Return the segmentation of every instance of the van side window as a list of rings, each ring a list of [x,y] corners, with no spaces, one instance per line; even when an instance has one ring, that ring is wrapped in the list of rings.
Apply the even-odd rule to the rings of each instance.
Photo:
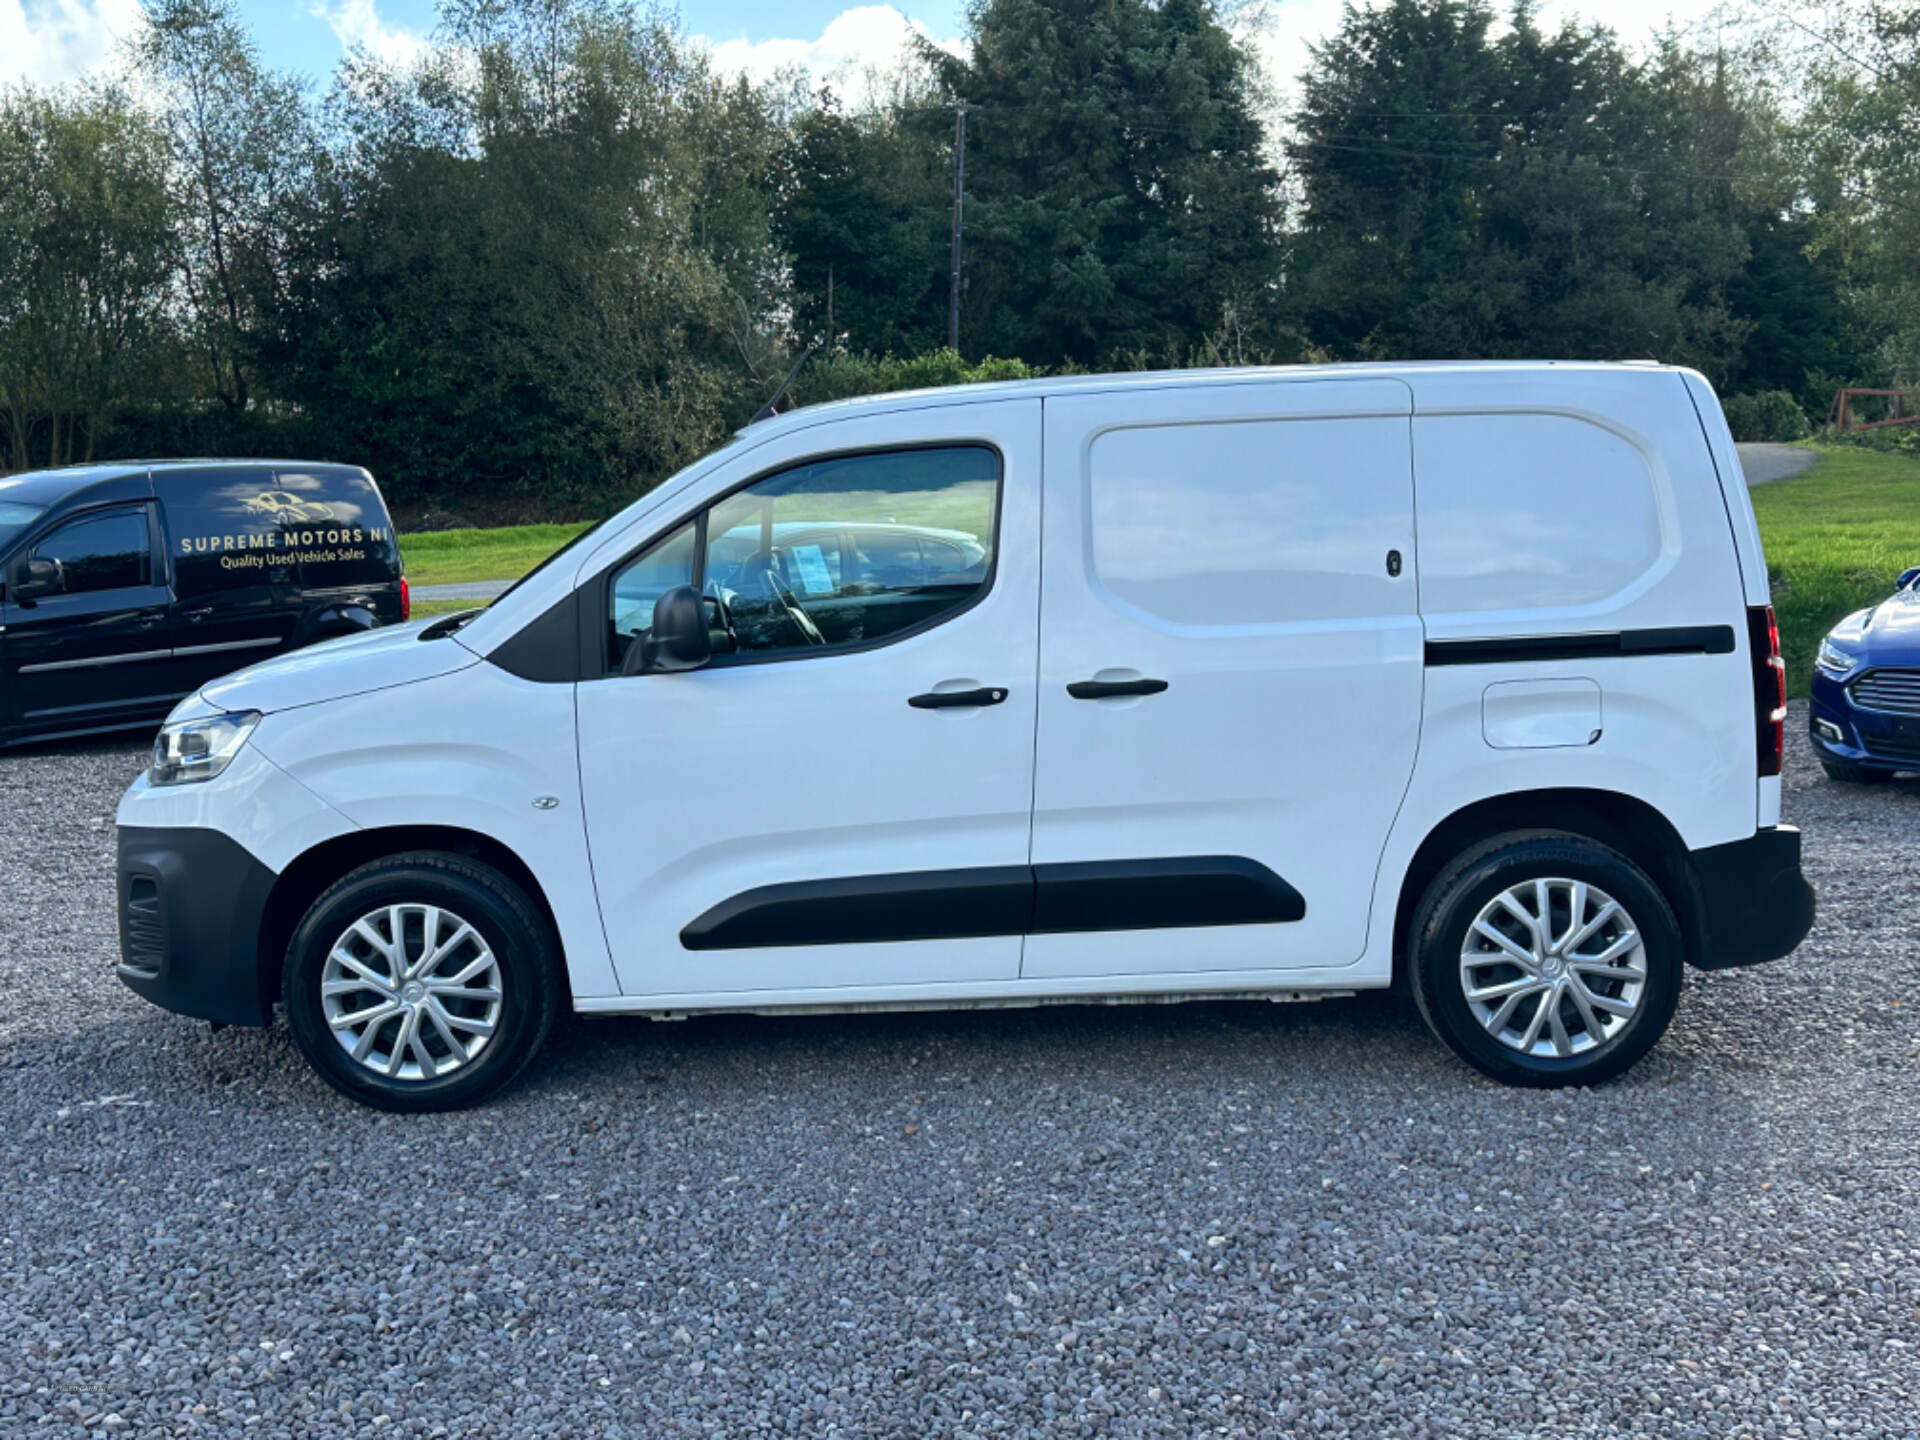
[[[1414,503],[1405,418],[1354,417],[1141,426],[1109,430],[1094,438],[1085,461],[1093,569],[1101,588],[1120,604],[1167,622],[1198,627],[1340,621],[1412,611],[1413,593],[1386,570],[1386,550],[1403,542]]]
[[[996,451],[976,444],[833,456],[782,470],[728,496],[630,562],[615,576],[612,588],[610,658],[616,669],[628,643],[650,623],[653,601],[674,585],[693,584],[721,604],[732,633],[732,653],[716,653],[716,664],[870,644],[936,622],[973,602],[988,586],[993,560],[1001,465]],[[704,547],[694,556],[693,533],[703,523]]]
[[[82,593],[147,586],[151,572],[151,548],[147,517],[141,509],[78,519],[56,529],[33,547],[32,558],[55,560],[61,565],[65,593]]]
[[[635,557],[616,573],[611,586],[610,645],[612,668],[617,674],[630,644],[649,628],[655,604],[666,591],[694,583],[696,522],[689,521]]]
[[[1654,477],[1646,456],[1626,438],[1569,415],[1420,416],[1413,424],[1418,467],[1419,588],[1422,611],[1430,616],[1583,606],[1607,602],[1649,573],[1661,561],[1665,539]]]

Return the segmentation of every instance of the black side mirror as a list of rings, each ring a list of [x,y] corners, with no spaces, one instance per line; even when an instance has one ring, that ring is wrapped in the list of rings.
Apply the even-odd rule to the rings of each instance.
[[[685,671],[703,667],[712,657],[712,643],[706,606],[699,592],[690,586],[680,586],[666,592],[656,601],[649,633],[642,640],[641,673]]]
[[[49,595],[63,592],[66,588],[62,566],[56,559],[29,558],[17,563],[9,587],[12,599],[18,602],[27,602]]]
[[[1903,590],[1913,585],[1916,581],[1920,581],[1920,567],[1913,567],[1902,572],[1897,581],[1896,588]]]

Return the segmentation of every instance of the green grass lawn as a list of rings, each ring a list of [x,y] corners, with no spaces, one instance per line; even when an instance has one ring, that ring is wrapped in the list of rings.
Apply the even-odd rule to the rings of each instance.
[[[1819,447],[1820,462],[1799,476],[1753,488],[1752,497],[1766,552],[1792,694],[1806,695],[1814,653],[1822,637],[1843,615],[1886,598],[1901,570],[1920,564],[1920,460],[1841,446]]]
[[[517,578],[588,526],[585,522],[401,534],[400,541],[409,582],[415,586]]]
[[[1803,475],[1754,488],[1752,496],[1766,550],[1792,693],[1805,695],[1813,656],[1821,637],[1843,615],[1886,597],[1900,571],[1920,563],[1920,460],[1843,446],[1817,447],[1821,460]],[[583,529],[585,524],[542,525],[425,533],[401,537],[409,577],[414,586],[517,578]],[[413,613],[426,616],[473,607],[471,601],[418,601]],[[957,513],[948,524],[977,523],[977,517]]]

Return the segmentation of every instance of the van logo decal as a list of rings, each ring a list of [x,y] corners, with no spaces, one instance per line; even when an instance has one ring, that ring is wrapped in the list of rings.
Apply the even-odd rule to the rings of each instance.
[[[253,515],[272,520],[283,525],[313,524],[334,521],[337,517],[332,507],[322,502],[309,501],[284,491],[267,491],[240,501],[241,507]]]

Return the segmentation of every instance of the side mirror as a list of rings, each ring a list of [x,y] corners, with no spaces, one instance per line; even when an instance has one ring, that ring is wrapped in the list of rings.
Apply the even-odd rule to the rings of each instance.
[[[703,667],[712,657],[712,641],[705,604],[699,592],[690,586],[680,586],[666,592],[656,601],[649,633],[642,640],[641,673],[686,671]]]
[[[1896,588],[1903,590],[1913,585],[1916,581],[1920,581],[1920,567],[1915,567],[1905,570],[1898,578]]]
[[[63,569],[57,559],[27,558],[15,566],[9,587],[11,598],[18,602],[29,602],[47,595],[64,592],[65,588]]]

